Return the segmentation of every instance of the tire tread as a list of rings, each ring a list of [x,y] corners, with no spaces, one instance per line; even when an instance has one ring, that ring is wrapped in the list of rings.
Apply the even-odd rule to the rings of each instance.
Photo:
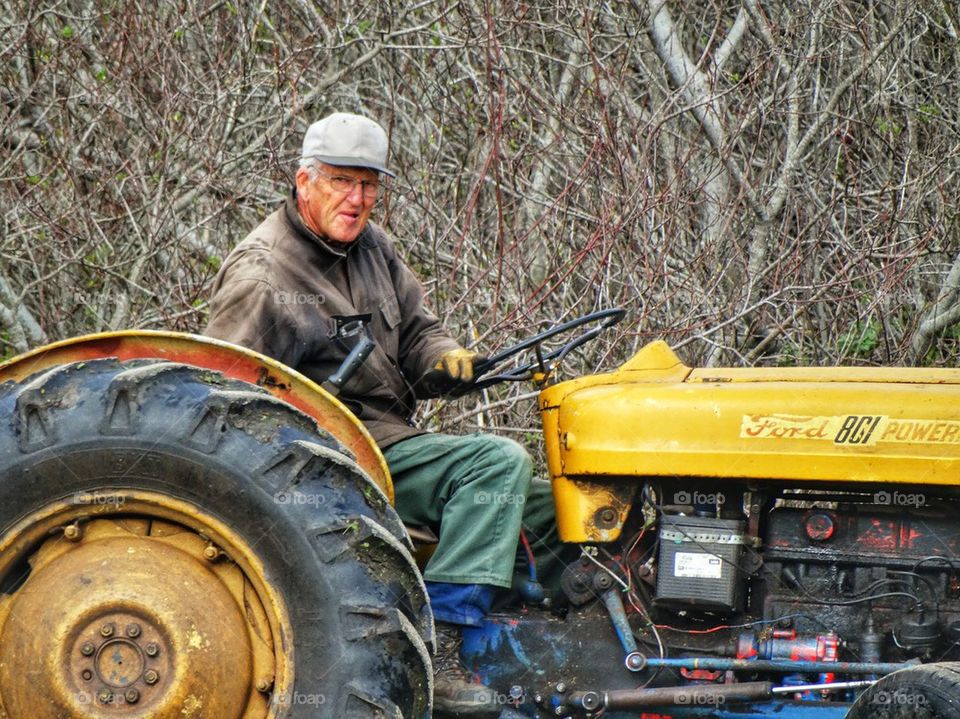
[[[289,717],[425,719],[429,717],[432,675],[426,644],[433,642],[433,622],[423,581],[410,554],[411,544],[400,520],[381,489],[357,466],[354,455],[303,413],[259,388],[205,369],[163,361],[139,360],[124,362],[109,358],[66,364],[0,387],[0,406],[13,406],[12,420],[0,426],[0,534],[39,503],[105,487],[113,489],[160,488],[189,501],[205,496],[245,518],[234,523],[239,531],[249,531],[244,522],[259,523],[259,531],[275,534],[283,527],[296,528],[299,537],[271,536],[269,547],[287,547],[267,570],[266,581],[287,588],[291,621],[295,627],[324,626],[324,638],[298,647],[295,657],[335,649],[336,656],[307,671],[297,668],[297,676],[321,686],[331,699],[319,708],[291,706]],[[328,497],[324,503],[280,505],[274,497],[278,490]],[[305,600],[319,582],[335,593],[336,602],[325,609]],[[140,448],[151,457],[132,471],[126,457]],[[61,469],[73,457],[90,456],[82,470],[66,472]],[[170,462],[181,469],[158,475],[157,467]],[[228,492],[208,484],[214,480],[224,483],[237,482]],[[311,566],[305,568],[301,552],[309,553]],[[60,473],[43,468],[60,464]]]

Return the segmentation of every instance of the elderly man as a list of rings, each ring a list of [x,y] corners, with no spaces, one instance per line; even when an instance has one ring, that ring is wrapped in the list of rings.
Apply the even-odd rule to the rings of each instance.
[[[438,710],[463,714],[487,712],[493,704],[493,693],[474,681],[459,663],[460,627],[480,624],[499,588],[510,588],[524,504],[531,484],[532,467],[528,454],[513,441],[488,435],[455,436],[425,433],[410,424],[420,380],[432,368],[444,369],[452,380],[471,381],[475,354],[453,340],[425,305],[421,284],[397,253],[389,237],[369,219],[381,192],[380,176],[387,175],[387,135],[377,123],[355,114],[336,113],[311,125],[305,134],[295,188],[284,204],[264,220],[226,259],[215,281],[207,334],[269,354],[320,383],[336,371],[355,343],[360,326],[378,345],[343,387],[339,397],[359,416],[383,451],[394,480],[397,510],[407,523],[433,527],[440,540],[424,574],[438,629],[438,656],[435,660],[435,705]],[[548,503],[539,502],[539,526],[549,525]]]

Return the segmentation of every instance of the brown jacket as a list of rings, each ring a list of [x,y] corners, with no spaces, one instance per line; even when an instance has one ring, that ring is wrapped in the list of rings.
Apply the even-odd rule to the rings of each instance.
[[[421,432],[408,422],[415,405],[413,384],[435,365],[442,353],[458,346],[423,302],[423,290],[417,278],[401,259],[386,234],[372,223],[345,250],[328,244],[305,227],[298,213],[294,196],[269,216],[229,254],[215,279],[206,334],[247,347],[277,359],[319,383],[335,372],[357,339],[335,337],[336,317],[370,314],[369,333],[378,344],[362,366],[344,386],[338,397],[360,417],[381,448]]]

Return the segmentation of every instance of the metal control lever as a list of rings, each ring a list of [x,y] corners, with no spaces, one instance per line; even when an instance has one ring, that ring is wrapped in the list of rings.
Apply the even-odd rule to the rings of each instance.
[[[335,395],[339,393],[343,386],[353,375],[365,361],[376,345],[375,341],[363,333],[335,373],[323,383],[323,387]]]
[[[616,587],[611,587],[602,593],[602,600],[608,612],[625,653],[624,666],[633,673],[642,670],[645,665],[645,658],[640,653],[622,602],[619,591]]]
[[[649,707],[715,705],[758,701],[803,691],[831,693],[863,689],[875,682],[871,680],[832,683],[822,683],[798,686],[775,686],[770,682],[748,682],[729,684],[712,684],[602,691],[572,691],[566,699],[571,706],[590,711],[637,709]]]

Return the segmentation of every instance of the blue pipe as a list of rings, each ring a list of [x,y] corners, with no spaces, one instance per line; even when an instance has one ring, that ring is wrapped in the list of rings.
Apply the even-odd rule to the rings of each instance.
[[[621,599],[617,589],[612,588],[603,592],[602,599],[609,614],[622,647],[627,655],[636,653],[638,648]]]
[[[826,672],[841,674],[872,674],[883,675],[920,664],[919,660],[902,663],[803,661],[785,660],[760,660],[706,657],[661,658],[651,657],[646,659],[646,668],[671,668],[717,670],[723,671],[736,670],[771,672],[798,672],[807,674]]]

